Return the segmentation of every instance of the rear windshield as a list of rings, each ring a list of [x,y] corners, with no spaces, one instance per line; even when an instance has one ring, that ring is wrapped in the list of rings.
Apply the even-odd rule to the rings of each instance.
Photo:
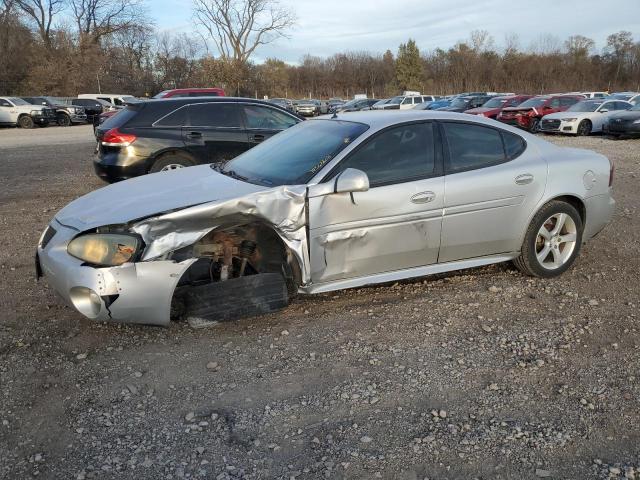
[[[107,119],[100,128],[106,130],[114,128],[119,128],[123,126],[130,120],[135,117],[139,109],[128,106]]]

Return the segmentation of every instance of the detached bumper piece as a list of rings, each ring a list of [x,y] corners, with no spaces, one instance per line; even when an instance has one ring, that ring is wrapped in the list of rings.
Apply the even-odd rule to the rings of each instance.
[[[201,318],[212,321],[223,321],[264,314],[276,311],[287,306],[288,298],[286,283],[282,275],[278,273],[262,273],[199,286],[190,287],[186,294],[185,299],[186,316]]]

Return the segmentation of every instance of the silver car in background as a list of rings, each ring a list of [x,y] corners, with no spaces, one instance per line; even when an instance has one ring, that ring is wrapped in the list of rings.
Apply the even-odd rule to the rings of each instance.
[[[587,150],[557,147],[535,136],[483,117],[443,112],[357,112],[305,121],[271,138],[217,169],[206,165],[150,175],[104,187],[70,203],[57,214],[43,234],[37,248],[37,267],[63,299],[90,319],[167,325],[173,312],[210,318],[217,312],[234,312],[249,304],[271,307],[282,306],[295,293],[318,293],[510,261],[526,274],[547,278],[561,274],[573,264],[583,244],[602,230],[611,218],[615,203],[611,195],[613,167],[606,157]]]

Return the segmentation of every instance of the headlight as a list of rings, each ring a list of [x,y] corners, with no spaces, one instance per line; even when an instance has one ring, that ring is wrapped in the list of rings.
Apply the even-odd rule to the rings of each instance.
[[[577,120],[577,118],[563,118],[562,121],[569,122],[573,122]]]
[[[640,119],[638,119],[634,121],[633,120],[633,124],[640,124]]]
[[[73,256],[88,263],[99,266],[116,266],[131,261],[137,254],[141,246],[142,242],[137,236],[124,234],[106,234],[85,234],[74,239],[68,244],[67,249],[68,253]]]

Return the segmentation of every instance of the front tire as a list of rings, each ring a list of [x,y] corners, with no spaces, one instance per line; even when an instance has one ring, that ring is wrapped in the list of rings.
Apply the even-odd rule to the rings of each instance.
[[[552,278],[560,275],[570,268],[579,253],[582,244],[583,226],[582,220],[577,210],[571,205],[562,201],[554,200],[543,206],[536,214],[532,220],[526,232],[520,255],[514,262],[515,266],[522,272],[528,275],[543,278]]]
[[[577,135],[580,136],[589,136],[592,130],[592,125],[590,121],[588,120],[584,120],[579,123],[579,124],[577,128]]]
[[[71,125],[71,120],[69,115],[65,114],[59,114],[57,118],[57,123],[58,125],[63,127],[67,127]]]
[[[163,155],[156,160],[149,171],[149,173],[153,173],[172,170],[194,166],[197,164],[192,158],[185,154],[178,152]]]
[[[532,118],[529,128],[529,132],[534,134],[539,132],[540,130],[540,119],[536,118]]]
[[[26,129],[30,129],[34,128],[35,124],[31,116],[27,115],[23,115],[18,119],[17,125],[21,128]]]

